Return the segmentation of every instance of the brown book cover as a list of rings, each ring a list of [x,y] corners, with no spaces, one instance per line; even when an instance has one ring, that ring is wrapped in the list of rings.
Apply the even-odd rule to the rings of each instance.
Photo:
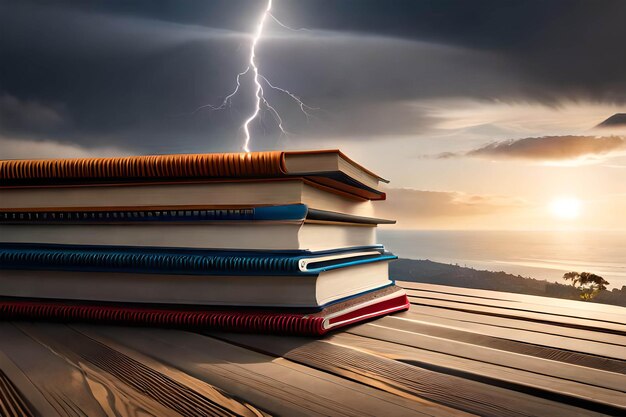
[[[202,181],[211,180],[223,181],[301,177],[323,189],[331,189],[367,199],[380,200],[385,198],[385,194],[377,188],[379,182],[385,180],[351,160],[338,150],[322,150],[320,151],[278,151],[238,153],[188,154],[90,158],[15,160],[0,160],[0,186],[7,187],[69,185],[124,184],[133,183]]]

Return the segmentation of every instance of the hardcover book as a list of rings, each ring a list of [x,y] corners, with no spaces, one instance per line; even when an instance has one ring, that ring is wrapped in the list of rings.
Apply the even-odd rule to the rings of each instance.
[[[288,250],[293,249],[322,250],[375,244],[375,226],[379,223],[391,223],[388,220],[310,209],[305,204],[235,208],[181,210],[165,209],[148,210],[141,208],[114,210],[106,209],[24,210],[0,211],[0,242],[21,243],[105,245],[147,246],[203,248]]]
[[[319,151],[281,151],[238,153],[161,155],[106,158],[48,159],[34,160],[10,160],[0,161],[0,179],[3,186],[36,186],[70,184],[107,184],[141,182],[170,182],[204,180],[237,180],[255,178],[269,179],[274,178],[304,177],[311,183],[332,188],[364,198],[373,199],[385,199],[385,194],[378,189],[379,183],[387,181],[357,164],[338,150],[321,150]]]
[[[396,257],[376,243],[376,225],[394,222],[374,217],[372,200],[385,200],[380,184],[387,181],[334,150],[295,152],[272,152],[0,161],[0,318],[99,322],[318,335],[342,326],[408,308],[405,292],[394,286],[388,272],[388,263]]]
[[[15,245],[1,245],[0,250],[0,296],[16,296],[55,299],[65,299],[115,302],[282,307],[319,307],[337,300],[390,285],[387,262],[396,258],[378,246],[319,252],[301,251],[283,252],[251,251],[180,250],[156,248]]]
[[[131,183],[73,185],[62,184],[51,186],[0,186],[0,209],[6,212],[27,210],[34,211],[58,211],[129,210],[203,210],[241,208],[275,205],[305,204],[309,209],[329,211],[364,217],[373,217],[373,208],[372,201],[356,195],[342,192],[333,188],[318,186],[303,178],[275,178],[264,180],[246,180],[214,181]],[[0,179],[0,184],[6,182]]]
[[[144,326],[173,327],[187,329],[218,330],[236,332],[250,332],[314,336],[322,335],[332,330],[352,324],[384,315],[409,309],[409,302],[404,290],[393,285],[378,290],[328,305],[321,309],[306,310],[286,309],[220,309],[205,307],[146,305],[77,302],[64,300],[40,300],[29,298],[0,298],[0,320],[39,320],[69,322],[84,322]]]

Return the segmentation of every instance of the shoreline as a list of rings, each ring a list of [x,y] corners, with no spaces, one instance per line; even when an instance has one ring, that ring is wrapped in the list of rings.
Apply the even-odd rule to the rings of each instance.
[[[573,287],[564,283],[555,282],[512,274],[501,271],[478,270],[470,267],[431,261],[404,258],[400,258],[390,263],[390,275],[393,279],[405,281],[444,285],[457,287],[490,290],[565,299],[574,300],[579,300],[579,292]],[[626,285],[620,289],[616,288],[599,293],[591,302],[621,306],[626,307]]]

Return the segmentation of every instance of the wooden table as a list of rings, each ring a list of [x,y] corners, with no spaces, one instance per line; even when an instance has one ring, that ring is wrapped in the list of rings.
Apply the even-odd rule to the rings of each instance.
[[[626,415],[626,308],[524,295],[402,282],[413,304],[410,311],[358,325],[320,339],[210,332],[202,333],[163,329],[21,322],[0,322],[0,416],[36,415],[47,416],[184,416],[229,415],[257,416],[272,415],[392,416],[453,415],[525,416]]]

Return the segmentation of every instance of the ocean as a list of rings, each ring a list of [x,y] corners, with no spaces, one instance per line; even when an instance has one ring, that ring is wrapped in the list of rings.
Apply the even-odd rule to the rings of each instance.
[[[563,273],[571,271],[591,272],[601,276],[611,283],[610,288],[620,288],[626,284],[626,232],[529,232],[507,231],[394,231],[382,229],[378,231],[378,240],[390,251],[402,258],[423,259],[493,271],[502,271],[513,274],[539,279],[562,282]]]

